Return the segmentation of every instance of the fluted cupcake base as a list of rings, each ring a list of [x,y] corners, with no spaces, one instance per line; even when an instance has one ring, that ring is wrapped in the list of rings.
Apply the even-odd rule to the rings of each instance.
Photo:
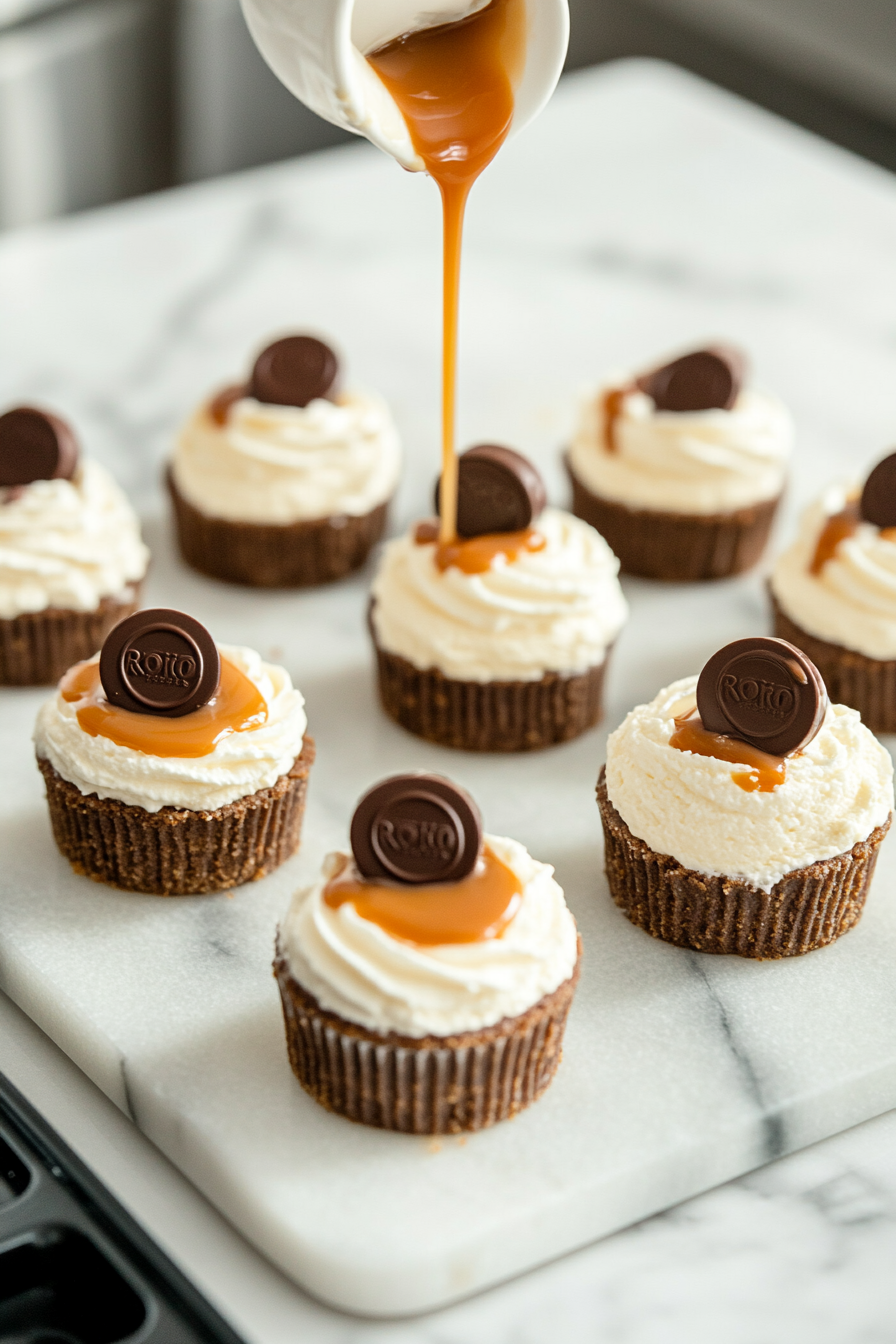
[[[358,1123],[413,1134],[447,1134],[480,1130],[517,1114],[541,1096],[552,1080],[561,1059],[563,1034],[578,977],[579,962],[570,978],[522,1014],[478,1031],[443,1037],[410,1038],[395,1034],[379,1035],[326,1010],[295,980],[279,947],[274,967],[281,994],[290,1064],[301,1086],[324,1108]]]
[[[141,588],[136,584],[121,598],[105,597],[93,611],[81,611],[53,608],[0,620],[0,684],[10,686],[54,685],[73,664],[91,657],[101,648],[106,636],[114,626],[138,609]]]
[[[797,956],[830,944],[854,926],[861,916],[881,844],[890,825],[889,820],[846,853],[815,862],[786,875],[767,893],[740,879],[707,875],[686,868],[671,856],[659,854],[634,835],[609,800],[603,769],[596,789],[605,838],[605,867],[612,898],[634,924],[661,940],[698,951],[763,959]]]

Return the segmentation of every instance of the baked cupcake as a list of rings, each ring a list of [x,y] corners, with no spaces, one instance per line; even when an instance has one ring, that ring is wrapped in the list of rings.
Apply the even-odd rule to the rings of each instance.
[[[96,652],[111,627],[136,609],[149,558],[134,511],[108,472],[98,462],[82,457],[72,428],[56,415],[31,407],[17,407],[0,416],[0,684],[21,686],[52,684],[75,662]]]
[[[386,1129],[425,1134],[479,1130],[518,1113],[545,1092],[559,1064],[565,1023],[578,977],[580,939],[551,867],[533,859],[517,841],[482,834],[478,808],[463,790],[440,776],[413,774],[390,778],[370,790],[359,803],[351,827],[352,854],[330,854],[318,883],[297,893],[278,933],[275,969],[283,1005],[289,1060],[301,1086],[325,1108],[353,1120]]]
[[[796,541],[778,558],[770,583],[776,634],[803,649],[819,668],[831,698],[859,710],[864,723],[874,732],[896,733],[896,452],[877,465],[863,487],[834,484],[805,512]]]
[[[289,336],[264,349],[256,361],[248,383],[230,387],[199,407],[179,434],[168,475],[180,548],[188,565],[212,577],[257,587],[301,587],[337,580],[361,566],[385,529],[388,505],[398,482],[400,458],[399,440],[388,407],[380,397],[355,391],[340,391],[337,357],[326,344],[309,336]]]
[[[783,640],[761,637],[736,641],[714,655],[698,678],[688,677],[662,690],[650,704],[637,706],[608,741],[606,766],[597,787],[604,832],[606,872],[612,896],[630,920],[659,939],[699,951],[762,959],[799,955],[833,942],[860,919],[881,843],[889,827],[893,805],[893,767],[889,755],[850,707],[829,703],[818,671],[803,653]]]
[[[387,714],[411,732],[439,744],[472,751],[524,751],[571,739],[597,723],[602,715],[602,690],[608,655],[629,613],[617,578],[618,562],[603,539],[587,524],[562,511],[545,507],[545,489],[533,465],[510,449],[482,444],[459,457],[457,541],[441,543],[436,522],[421,523],[386,546],[372,589],[370,624],[376,649],[380,696]]]
[[[784,485],[793,436],[791,418],[782,404],[765,393],[743,386],[745,361],[741,353],[726,346],[694,352],[637,377],[617,379],[586,398],[566,462],[573,489],[573,512],[596,527],[619,558],[623,573],[678,582],[724,578],[755,566],[764,550]]]
[[[216,645],[203,625],[183,613],[164,609],[143,610],[115,627],[99,655],[74,666],[39,712],[34,738],[39,766],[44,776],[53,831],[58,847],[78,873],[123,889],[165,895],[199,894],[229,888],[264,876],[297,851],[314,745],[308,734],[303,700],[284,668],[264,663],[252,649]]]

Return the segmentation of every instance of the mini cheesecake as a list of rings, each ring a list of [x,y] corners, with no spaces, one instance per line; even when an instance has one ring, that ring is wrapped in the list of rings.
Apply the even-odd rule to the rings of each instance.
[[[78,873],[123,889],[162,895],[192,895],[225,889],[265,876],[298,849],[309,772],[315,756],[301,697],[283,668],[264,663],[253,650],[232,646],[217,647],[206,629],[185,613],[153,608],[120,623],[107,638],[100,655],[72,667],[39,713],[34,737],[38,763],[45,780],[53,834],[59,849]]]
[[[282,1000],[289,1062],[300,1084],[321,1106],[349,1120],[416,1135],[477,1131],[514,1115],[539,1098],[552,1081],[560,1060],[565,1025],[577,981],[581,948],[574,921],[550,867],[533,859],[519,842],[483,834],[477,807],[464,790],[438,775],[404,775],[381,782],[361,798],[351,826],[352,854],[330,854],[317,884],[297,892],[278,932],[275,965]]]

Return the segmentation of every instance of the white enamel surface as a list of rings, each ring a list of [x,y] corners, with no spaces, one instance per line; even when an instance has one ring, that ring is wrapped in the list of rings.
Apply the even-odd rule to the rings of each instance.
[[[312,772],[303,854],[277,874],[231,896],[168,901],[120,894],[74,877],[54,850],[27,735],[45,691],[0,693],[2,760],[0,982],[255,1245],[318,1295],[364,1313],[408,1312],[467,1295],[896,1104],[896,850],[888,840],[862,924],[832,948],[784,965],[705,958],[656,943],[626,922],[607,898],[593,790],[608,729],[727,640],[769,627],[763,576],[687,589],[625,581],[633,613],[609,665],[606,727],[548,754],[493,760],[429,748],[385,721],[376,709],[363,616],[370,576],[305,594],[250,594],[191,575],[173,556],[159,475],[179,425],[199,397],[273,332],[297,327],[332,332],[360,385],[378,388],[394,410],[408,457],[393,529],[430,510],[438,447],[438,212],[432,189],[361,145],[0,239],[0,402],[40,398],[70,416],[139,506],[154,557],[147,600],[182,603],[229,643],[244,643],[286,666],[304,694],[320,754]],[[654,65],[626,65],[573,77],[526,136],[507,147],[482,182],[471,213],[463,306],[460,441],[503,440],[534,456],[557,504],[567,500],[559,454],[575,420],[577,388],[610,367],[635,367],[645,348],[682,349],[724,333],[751,352],[759,382],[779,392],[799,426],[792,491],[775,544],[791,540],[798,511],[829,479],[863,473],[893,440],[892,294],[896,292],[896,192],[889,177],[684,77]],[[490,831],[515,837],[556,870],[586,945],[559,1076],[543,1100],[513,1123],[467,1140],[435,1143],[366,1131],[327,1115],[301,1094],[287,1068],[270,959],[274,929],[292,893],[344,839],[353,802],[372,779],[414,767],[445,771],[474,792]],[[422,1322],[365,1324],[308,1304],[288,1339],[364,1344],[644,1341],[831,1344],[892,1335],[892,1130],[872,1128],[715,1194],[530,1278]],[[225,1303],[235,1272],[213,1290]]]
[[[411,171],[422,171],[423,163],[413,147],[404,119],[388,91],[363,56],[408,31],[451,21],[483,8],[486,0],[370,0],[240,0],[251,34],[269,66],[295,96],[326,120],[366,137]],[[541,111],[558,83],[570,37],[568,0],[526,0],[528,26],[526,64],[516,94],[512,136]]]

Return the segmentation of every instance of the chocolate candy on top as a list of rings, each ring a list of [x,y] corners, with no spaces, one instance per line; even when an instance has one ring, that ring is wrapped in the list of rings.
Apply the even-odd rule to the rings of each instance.
[[[216,644],[204,626],[192,617],[175,610],[158,608],[140,611],[116,625],[105,640],[100,657],[100,677],[107,700],[112,704],[133,712],[171,717],[183,716],[207,703],[216,693],[220,680],[220,657]]]
[[[703,725],[707,730],[736,738],[773,755],[791,755],[807,745],[819,731],[827,709],[828,699],[823,680],[813,662],[799,649],[782,639],[757,636],[734,641],[718,651],[703,667],[697,686],[697,706]]]
[[[863,520],[882,528],[896,527],[896,451],[887,456],[873,468],[866,481],[860,498],[860,514]]]
[[[487,534],[519,531],[528,528],[546,506],[546,491],[540,474],[531,462],[516,451],[500,445],[482,444],[469,449],[458,457],[458,477],[457,534],[464,538]],[[436,512],[440,506],[440,481],[436,483],[435,498]]]
[[[24,486],[38,480],[71,479],[77,466],[79,451],[74,432],[64,420],[50,413],[32,407],[22,406],[13,409],[0,416],[0,487]]]
[[[466,791],[442,776],[420,773],[393,776],[372,787],[358,802],[351,825],[351,846],[358,869],[364,877],[413,884],[458,881],[472,873],[482,846],[482,824],[478,807]]]
[[[725,345],[717,345],[682,356],[667,364],[646,373],[636,379],[637,387],[652,398],[657,410],[679,412],[732,408],[742,387],[746,370],[746,358],[737,348]]]
[[[294,335],[280,339],[263,350],[256,360],[249,383],[249,395],[264,403],[305,408],[313,399],[332,397],[339,371],[337,357],[330,347],[316,338],[306,335]]]

